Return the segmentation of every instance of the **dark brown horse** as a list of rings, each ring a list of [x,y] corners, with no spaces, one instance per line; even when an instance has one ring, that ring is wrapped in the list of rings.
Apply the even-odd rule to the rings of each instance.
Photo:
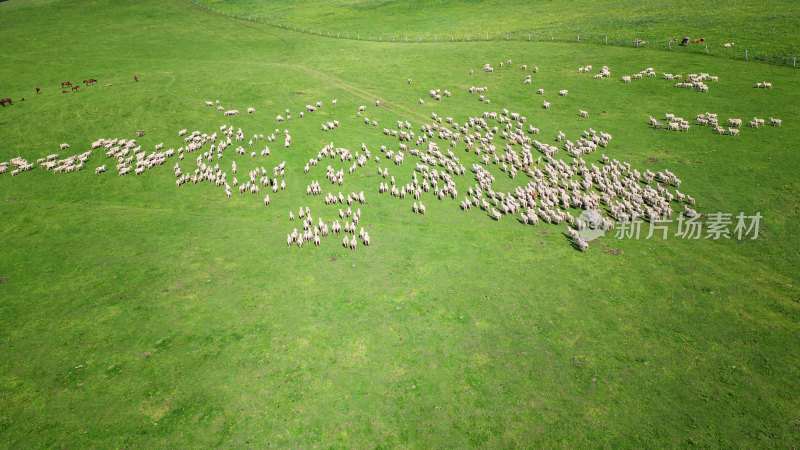
[[[62,88],[66,86],[72,86],[71,82],[67,81],[63,81],[65,82],[61,82],[61,84]]]
[[[97,80],[92,78],[86,80],[84,80],[83,83],[88,86],[89,85],[97,82]]]
[[[80,86],[75,85],[77,86],[72,86],[71,89],[73,92],[77,92],[77,90],[78,90]]]
[[[134,74],[133,77],[136,83],[137,81],[138,83],[138,75]]]
[[[36,87],[36,93],[39,94],[40,92],[40,88],[38,87]]]
[[[5,107],[6,103],[14,105],[13,104],[12,99],[7,97],[7,98],[0,99],[0,106]]]

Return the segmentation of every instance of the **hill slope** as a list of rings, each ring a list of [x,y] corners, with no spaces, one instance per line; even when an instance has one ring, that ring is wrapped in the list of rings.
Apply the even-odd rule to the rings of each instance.
[[[352,0],[288,2],[263,0],[201,0],[201,4],[224,12],[268,20],[298,29],[357,35],[366,38],[389,40],[433,40],[435,35],[441,40],[485,39],[487,34],[492,39],[518,39],[575,41],[580,34],[582,42],[606,43],[633,47],[633,39],[641,39],[654,48],[666,49],[668,40],[687,36],[706,39],[710,54],[742,59],[746,48],[749,52],[749,58],[791,65],[793,56],[800,56],[800,13],[795,2],[786,0],[765,3],[753,0],[740,0],[723,3],[702,0],[680,5],[668,2],[631,0],[604,2],[586,0],[556,1],[552,0],[518,1],[481,0],[477,1],[453,0],[433,2],[425,0],[369,2]],[[705,52],[705,43],[685,49],[672,44],[674,51]],[[722,48],[722,43],[735,42],[734,48]]]

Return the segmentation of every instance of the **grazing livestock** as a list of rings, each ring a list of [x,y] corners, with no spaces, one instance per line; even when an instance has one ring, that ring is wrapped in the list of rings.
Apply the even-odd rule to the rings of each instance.
[[[72,86],[72,83],[68,81],[63,81],[65,82],[61,82],[61,87],[64,88],[64,87],[68,87]]]
[[[88,86],[88,85],[96,83],[98,81],[95,79],[91,78],[83,81],[84,84]]]
[[[36,94],[39,94],[41,90],[40,89],[39,87],[34,88],[36,89]]]
[[[0,99],[0,106],[5,107],[7,103],[8,104],[12,104],[13,105],[12,99],[7,97],[5,98]]]

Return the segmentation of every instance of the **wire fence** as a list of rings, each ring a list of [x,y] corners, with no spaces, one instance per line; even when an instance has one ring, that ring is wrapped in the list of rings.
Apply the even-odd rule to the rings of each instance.
[[[538,30],[493,33],[431,34],[421,35],[377,34],[366,34],[325,30],[293,26],[278,22],[270,18],[261,18],[226,12],[209,7],[195,0],[187,0],[192,4],[210,12],[237,19],[263,24],[284,30],[337,39],[361,40],[400,43],[437,43],[460,42],[501,41],[560,42],[567,42],[609,45],[621,47],[647,48],[707,55],[732,59],[763,62],[768,64],[798,67],[798,56],[793,54],[775,54],[762,49],[749,49],[734,45],[727,46],[720,43],[711,44],[707,42],[690,42],[684,45],[677,40],[659,41],[636,38],[609,37],[603,34],[581,33],[569,34]]]

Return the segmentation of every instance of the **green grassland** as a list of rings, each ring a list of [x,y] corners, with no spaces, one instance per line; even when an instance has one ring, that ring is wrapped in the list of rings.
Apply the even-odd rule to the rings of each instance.
[[[553,0],[524,1],[472,0],[391,0],[376,2],[357,0],[320,1],[214,0],[199,0],[200,4],[221,12],[260,19],[299,30],[356,36],[366,39],[397,40],[437,40],[494,39],[538,40],[576,41],[579,34],[582,42],[605,43],[632,46],[634,39],[644,40],[651,48],[668,49],[667,40],[687,37],[707,39],[709,54],[745,59],[744,50],[749,50],[749,57],[791,65],[793,56],[799,56],[798,45],[800,41],[800,12],[795,1],[787,0],[768,2],[752,0],[740,0],[724,2],[701,0],[684,3],[632,0],[605,2],[586,0],[557,1]],[[672,43],[672,51],[691,52],[706,52],[705,44],[682,48]],[[721,48],[722,43],[735,42],[733,48]]]
[[[226,195],[208,183],[175,187],[174,158],[140,175],[116,176],[112,161],[96,150],[83,171],[59,175],[39,169],[0,178],[0,447],[176,447],[572,447],[797,446],[800,441],[800,271],[798,203],[800,83],[795,69],[684,53],[583,44],[502,41],[407,45],[322,38],[228,18],[183,2],[90,0],[10,1],[0,3],[0,97],[12,97],[15,103],[0,110],[0,161],[84,152],[96,138],[132,138],[139,129],[143,148],[182,146],[180,128],[212,133],[224,124],[243,129],[245,136],[289,129],[292,147],[270,144],[272,156],[251,158],[227,150],[219,166],[237,162],[241,180],[250,169],[287,162],[286,189],[275,194],[266,208],[260,195]],[[480,210],[460,211],[457,200],[424,197],[427,215],[412,214],[410,201],[378,194],[377,166],[387,167],[400,184],[409,181],[417,159],[409,155],[401,166],[371,163],[346,177],[342,188],[326,182],[325,166],[347,169],[351,163],[327,160],[304,175],[303,165],[328,143],[352,149],[398,146],[380,130],[407,119],[416,133],[433,112],[458,120],[503,108],[523,113],[549,143],[562,130],[574,141],[588,126],[614,135],[609,147],[583,157],[598,165],[601,152],[644,171],[668,169],[684,180],[680,190],[697,198],[697,211],[763,214],[758,240],[633,240],[604,236],[580,254],[566,240],[563,225],[524,226],[511,216],[495,222]],[[318,179],[324,192],[366,192],[362,221],[372,237],[372,247],[346,251],[334,234],[318,247],[286,248],[285,235],[300,224],[287,220],[288,213],[308,204],[315,218],[334,219],[339,208],[304,194],[308,182]],[[687,134],[650,129],[646,118],[670,112],[688,118],[707,111],[726,117],[782,117],[783,127],[743,128],[740,137],[722,136],[696,125]],[[623,85],[618,77],[648,68],[671,73],[707,72],[720,77],[707,94],[678,88],[657,76]],[[522,172],[513,180],[490,164],[499,191],[529,182]],[[100,84],[62,95],[59,82],[91,77]],[[610,66],[613,76],[598,81],[576,69],[587,64]],[[226,107],[255,112],[228,118],[202,102],[217,99]],[[381,19],[366,10],[358,20],[343,13],[342,22],[378,27]],[[467,88],[488,85],[491,105],[479,103]],[[454,150],[467,168],[480,160],[460,143]],[[522,85],[524,63],[540,67],[530,87]],[[455,179],[461,194],[475,181],[470,171]],[[379,127],[366,126],[355,114],[360,104]],[[454,94],[438,103],[426,94],[437,87]],[[323,101],[319,112],[297,117],[304,104]],[[290,107],[293,119],[277,124],[273,117]],[[340,120],[334,132],[322,132],[321,122]],[[194,154],[179,163],[185,172],[193,170]],[[460,20],[441,18],[451,30],[462,29]],[[752,88],[756,81],[772,81],[773,90]],[[539,86],[554,107],[543,111]],[[93,169],[104,163],[113,170],[96,176]],[[487,62],[496,67],[492,75],[478,70]],[[769,27],[790,36],[796,28]]]

